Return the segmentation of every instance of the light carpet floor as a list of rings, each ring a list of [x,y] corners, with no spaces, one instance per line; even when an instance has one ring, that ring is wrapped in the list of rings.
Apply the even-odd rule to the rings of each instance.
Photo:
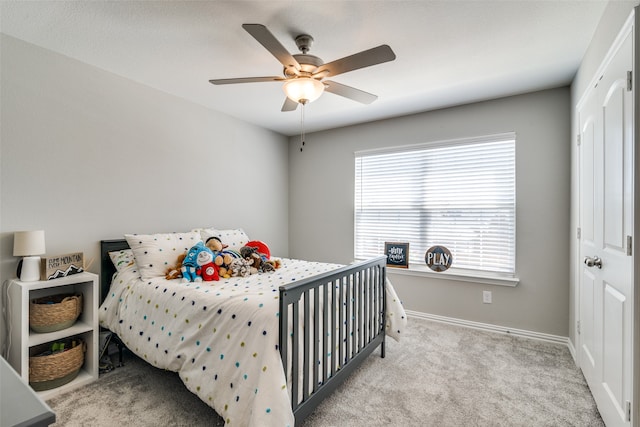
[[[305,422],[303,427],[348,426],[423,426],[446,427],[475,426],[578,426],[583,427],[604,426],[582,374],[575,365],[566,346],[495,333],[479,331],[410,317],[406,333],[400,343],[388,339],[385,359],[377,349],[346,382],[319,406]],[[98,381],[47,401],[58,417],[55,426],[102,426],[125,425],[133,427],[186,426],[223,426],[223,421],[214,411],[185,388],[176,374],[154,368],[127,353],[124,366],[101,376]]]

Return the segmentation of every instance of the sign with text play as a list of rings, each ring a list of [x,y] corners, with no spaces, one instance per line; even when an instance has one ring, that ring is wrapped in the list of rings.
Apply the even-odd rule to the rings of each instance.
[[[446,271],[450,267],[452,263],[452,254],[446,247],[442,246],[431,246],[425,254],[425,261],[428,267],[432,270],[438,272]]]

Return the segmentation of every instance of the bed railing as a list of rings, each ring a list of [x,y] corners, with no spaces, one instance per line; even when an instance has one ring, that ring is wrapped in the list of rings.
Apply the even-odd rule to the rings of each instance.
[[[386,256],[381,256],[364,262],[354,264],[304,280],[280,287],[280,320],[279,347],[286,375],[290,380],[291,402],[297,425],[309,415],[317,405],[339,385],[377,346],[381,345],[381,357],[385,357],[385,306]]]

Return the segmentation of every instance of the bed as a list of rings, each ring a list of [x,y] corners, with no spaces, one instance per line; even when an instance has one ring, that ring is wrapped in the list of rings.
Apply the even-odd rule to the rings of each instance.
[[[99,311],[100,325],[116,334],[128,349],[156,367],[177,372],[187,388],[215,410],[231,426],[297,426],[369,355],[378,347],[383,358],[386,335],[398,340],[406,323],[406,316],[393,288],[386,278],[386,260],[384,256],[346,266],[282,258],[278,270],[242,277],[222,278],[218,281],[183,283],[180,279],[168,280],[156,274],[160,267],[157,259],[145,259],[152,250],[170,260],[169,251],[179,251],[193,242],[181,240],[187,235],[194,239],[205,238],[200,228],[196,236],[183,232],[179,241],[176,233],[157,235],[127,235],[125,239],[101,241],[101,306]],[[153,246],[167,236],[175,240],[159,249]],[[236,239],[228,231],[213,230],[226,240]],[[146,239],[151,246],[135,247]],[[149,275],[149,266],[157,272]]]

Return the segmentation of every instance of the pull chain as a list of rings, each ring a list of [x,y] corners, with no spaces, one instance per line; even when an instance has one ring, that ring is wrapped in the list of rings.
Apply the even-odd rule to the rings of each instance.
[[[302,153],[305,143],[305,135],[304,120],[304,116],[305,106],[306,102],[302,102],[304,103],[301,103],[301,127],[300,144],[301,142],[300,150]]]

